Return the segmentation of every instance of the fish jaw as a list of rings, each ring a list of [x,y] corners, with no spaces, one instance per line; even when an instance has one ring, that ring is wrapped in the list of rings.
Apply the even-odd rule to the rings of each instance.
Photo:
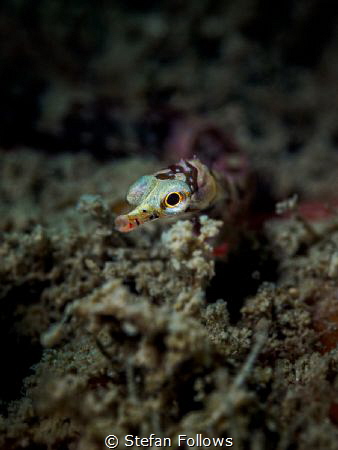
[[[115,220],[115,227],[119,232],[126,233],[132,231],[138,226],[136,221],[131,221],[133,220],[129,219],[128,215],[119,215]]]

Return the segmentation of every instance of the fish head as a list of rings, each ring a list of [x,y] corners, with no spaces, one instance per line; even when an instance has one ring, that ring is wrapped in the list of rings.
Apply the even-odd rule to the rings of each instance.
[[[190,204],[192,192],[189,184],[182,180],[176,178],[168,179],[160,179],[153,175],[147,175],[142,177],[131,186],[127,195],[127,202],[136,207],[127,214],[118,216],[115,221],[116,229],[121,232],[128,232],[147,222],[161,218],[180,216],[187,212]]]

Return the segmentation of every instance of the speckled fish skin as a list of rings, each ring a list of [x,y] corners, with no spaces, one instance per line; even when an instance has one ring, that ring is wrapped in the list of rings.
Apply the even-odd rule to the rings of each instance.
[[[235,184],[230,178],[222,177],[212,171],[198,159],[194,158],[190,160],[182,160],[178,163],[161,170],[152,175],[144,175],[131,186],[127,195],[127,202],[136,207],[127,214],[118,216],[115,221],[116,229],[121,232],[129,232],[147,222],[157,219],[175,217],[179,218],[189,215],[198,213],[211,207],[218,202],[223,202],[224,208],[230,212],[232,204],[236,203],[237,190]]]

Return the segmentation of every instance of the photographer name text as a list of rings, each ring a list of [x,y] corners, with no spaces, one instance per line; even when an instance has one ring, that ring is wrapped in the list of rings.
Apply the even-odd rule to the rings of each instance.
[[[232,438],[228,437],[221,437],[213,438],[205,437],[201,434],[197,434],[193,437],[183,434],[178,435],[176,439],[174,439],[167,437],[159,437],[153,433],[146,437],[140,437],[136,435],[125,435],[120,441],[116,435],[108,435],[105,440],[106,447],[111,448],[117,448],[118,446],[133,447],[162,447],[183,446],[200,448],[211,447],[232,447],[234,443]]]

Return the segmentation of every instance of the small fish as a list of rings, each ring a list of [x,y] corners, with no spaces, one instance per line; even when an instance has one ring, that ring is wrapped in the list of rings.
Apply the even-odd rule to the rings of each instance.
[[[121,232],[129,232],[147,222],[162,218],[179,218],[195,214],[210,208],[217,204],[221,204],[223,215],[230,215],[239,202],[242,191],[240,184],[230,174],[223,176],[212,171],[198,159],[194,158],[190,160],[182,160],[178,163],[161,170],[152,175],[144,175],[131,186],[127,195],[127,202],[135,207],[130,213],[117,216],[115,223],[116,229]]]

